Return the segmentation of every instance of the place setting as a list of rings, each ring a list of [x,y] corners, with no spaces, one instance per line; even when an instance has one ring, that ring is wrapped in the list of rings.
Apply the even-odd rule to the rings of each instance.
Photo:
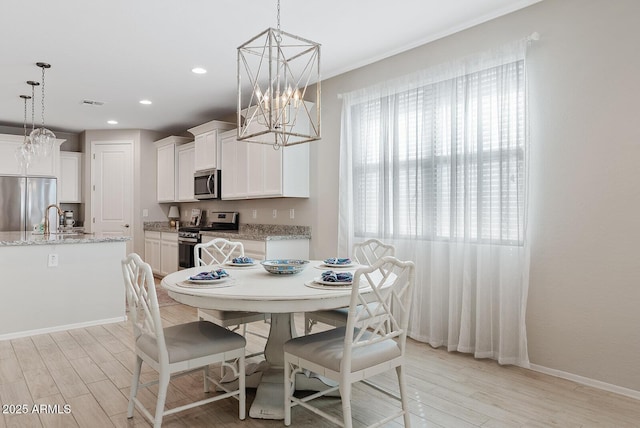
[[[359,267],[360,265],[353,262],[351,258],[347,258],[331,257],[333,258],[328,258],[322,261],[322,263],[314,267],[321,270],[326,270],[329,268],[335,270],[353,270]]]
[[[353,272],[338,272],[331,270],[323,271],[320,276],[315,278],[311,281],[306,282],[305,285],[311,288],[324,289],[333,289],[350,290],[353,283]],[[364,281],[360,286],[360,288],[368,285]]]
[[[243,256],[237,257],[232,259],[223,264],[228,268],[235,269],[248,269],[255,268],[259,267],[259,263],[250,257]]]
[[[178,286],[186,288],[194,288],[198,289],[226,287],[233,285],[234,281],[225,269],[219,268],[209,271],[204,271],[188,277],[184,280],[177,283]]]

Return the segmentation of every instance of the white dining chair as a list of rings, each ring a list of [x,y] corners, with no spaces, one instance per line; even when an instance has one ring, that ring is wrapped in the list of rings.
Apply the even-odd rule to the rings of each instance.
[[[353,245],[352,254],[352,260],[357,263],[363,265],[372,265],[384,256],[395,256],[395,247],[390,244],[386,244],[376,238],[372,238],[367,240]],[[304,329],[305,334],[309,334],[313,326],[319,322],[335,327],[346,325],[347,315],[347,308],[338,308],[336,309],[324,310],[305,313]]]
[[[197,244],[194,249],[194,258],[196,267],[208,265],[223,265],[236,257],[241,257],[245,256],[244,249],[242,242],[235,242],[222,238],[216,238],[211,241],[204,243]],[[212,309],[206,309],[198,308],[198,319],[209,321],[234,331],[242,327],[242,335],[246,336],[247,331],[246,324],[258,321],[265,321],[270,317],[266,314],[256,312],[234,311],[228,311]],[[262,352],[246,355],[250,357],[261,354]],[[251,333],[261,337],[265,338],[257,333]]]
[[[227,329],[206,321],[196,321],[163,328],[151,266],[133,252],[121,261],[128,306],[128,313],[133,325],[136,358],[131,386],[127,417],[132,418],[136,407],[156,428],[161,426],[164,416],[216,401],[232,397],[239,401],[239,418],[244,420],[246,415],[245,372],[244,358],[246,341],[244,337]],[[202,369],[204,378],[204,392],[209,393],[211,383],[215,384],[222,393],[171,409],[164,410],[169,382],[173,378],[198,371]],[[225,367],[232,369],[239,378],[238,389],[230,389],[209,376],[209,364],[220,363]],[[158,385],[155,413],[150,412],[137,397],[139,389],[154,385]],[[158,379],[144,384],[139,383],[143,361],[158,373]]]
[[[285,425],[291,425],[291,406],[299,405],[341,426],[352,427],[351,402],[352,383],[363,381],[377,390],[400,401],[401,409],[373,425],[380,426],[403,415],[405,427],[411,426],[404,373],[404,360],[407,330],[415,272],[414,263],[410,261],[401,261],[391,256],[385,256],[372,265],[358,269],[354,276],[346,326],[291,339],[284,344]],[[296,374],[309,371],[337,382],[337,386],[301,398],[295,397]],[[309,403],[313,399],[332,393],[336,390],[340,392],[342,407],[342,420]],[[400,397],[396,396],[387,389],[370,384],[366,379],[395,368],[399,384]]]

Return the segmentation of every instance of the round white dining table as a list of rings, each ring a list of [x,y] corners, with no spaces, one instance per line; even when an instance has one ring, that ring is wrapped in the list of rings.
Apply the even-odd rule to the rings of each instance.
[[[312,260],[302,272],[295,274],[270,274],[259,264],[251,266],[210,266],[190,268],[169,274],[162,279],[161,284],[173,299],[183,304],[199,308],[232,311],[251,311],[271,314],[271,326],[264,353],[270,368],[262,377],[249,413],[250,417],[266,419],[284,419],[283,369],[284,365],[283,343],[296,336],[293,314],[297,312],[307,312],[349,306],[351,287],[332,288],[319,286],[314,280],[319,278],[324,270],[333,269],[324,266],[322,261]],[[224,268],[230,276],[222,282],[200,286],[189,283],[188,278],[198,273],[220,267]],[[354,272],[359,266],[355,265],[348,269],[338,270]],[[317,388],[328,387],[324,384],[318,383],[313,386]]]

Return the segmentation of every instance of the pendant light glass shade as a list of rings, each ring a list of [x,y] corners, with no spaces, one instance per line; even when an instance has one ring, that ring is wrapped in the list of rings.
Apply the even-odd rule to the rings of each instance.
[[[32,96],[23,95],[19,95],[24,101],[24,123],[23,121],[24,136],[23,143],[18,146],[15,151],[15,157],[19,164],[21,171],[26,171],[34,159],[37,155],[37,151],[31,139],[26,132],[27,108],[27,100],[32,99]]]
[[[46,128],[42,127],[38,128],[31,132],[30,137],[34,143],[37,149],[38,155],[45,157],[50,154],[54,144],[56,137],[54,133]]]

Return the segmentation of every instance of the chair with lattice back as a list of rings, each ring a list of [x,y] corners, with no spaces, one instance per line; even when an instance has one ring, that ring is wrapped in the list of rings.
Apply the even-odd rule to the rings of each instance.
[[[163,417],[172,414],[198,406],[231,397],[239,399],[239,418],[244,419],[246,414],[245,375],[244,358],[246,341],[244,337],[227,329],[206,321],[196,321],[163,328],[151,267],[136,254],[132,253],[121,261],[128,306],[128,313],[133,325],[136,360],[134,368],[127,417],[132,418],[136,407],[156,428],[161,426]],[[164,409],[169,381],[174,377],[192,373],[197,370],[203,370],[204,378],[204,392],[210,392],[210,383],[215,384],[224,393],[171,409]],[[223,367],[229,367],[239,378],[238,389],[230,389],[209,376],[209,364],[221,363]],[[155,412],[153,416],[137,397],[139,389],[154,385],[158,385]],[[158,372],[158,379],[145,384],[140,383],[141,368],[143,362]]]
[[[284,343],[285,425],[291,425],[291,407],[299,405],[341,426],[352,427],[351,404],[352,384],[361,381],[401,402],[401,409],[373,425],[381,426],[403,415],[405,427],[410,425],[407,393],[403,368],[408,324],[415,273],[414,263],[410,261],[401,261],[391,256],[385,256],[372,265],[358,269],[354,275],[346,325],[332,329],[292,339]],[[310,371],[338,383],[338,385],[314,394],[298,397],[294,396],[296,375]],[[320,408],[310,405],[310,401],[336,391],[340,392],[342,407],[342,420],[327,412],[325,404]],[[369,383],[367,379],[395,368],[399,386],[400,398],[387,389]]]
[[[211,241],[204,243],[197,244],[194,249],[195,266],[218,265],[224,266],[224,264],[231,261],[236,257],[241,257],[245,256],[243,243],[239,242],[235,242],[222,238],[216,238]],[[198,308],[198,319],[210,321],[221,326],[235,330],[242,326],[242,332],[243,336],[247,334],[246,324],[257,321],[265,321],[270,317],[266,314],[256,312],[236,311],[228,311],[212,309],[206,309]],[[249,357],[261,354],[261,353],[246,355]]]
[[[372,265],[384,256],[395,256],[395,247],[390,244],[386,244],[377,239],[372,238],[367,240],[353,245],[352,254],[352,260],[357,263],[363,265]],[[346,325],[347,315],[347,308],[337,308],[339,309],[324,310],[305,313],[305,322],[304,324],[305,334],[309,334],[313,326],[319,322],[335,327]]]

